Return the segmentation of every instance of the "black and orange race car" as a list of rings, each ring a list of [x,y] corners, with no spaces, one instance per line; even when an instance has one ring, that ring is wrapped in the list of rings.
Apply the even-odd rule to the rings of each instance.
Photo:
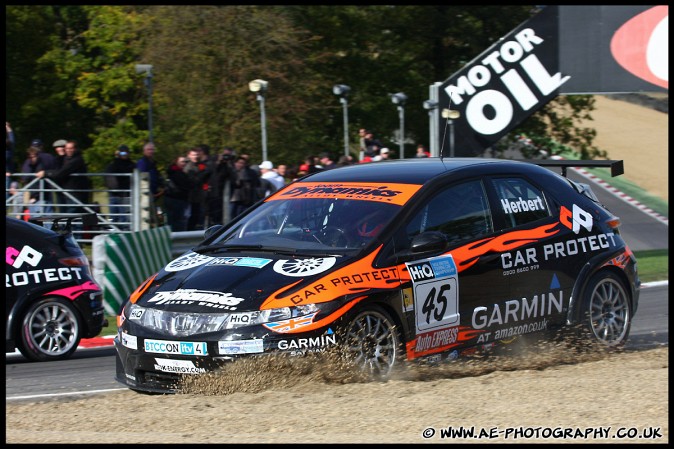
[[[619,219],[604,208],[588,186],[574,182],[542,165],[584,166],[593,161],[519,161],[477,158],[431,158],[349,166],[308,175],[266,198],[227,225],[207,229],[203,243],[169,263],[139,286],[130,296],[118,318],[116,379],[132,389],[151,392],[175,392],[182,375],[206,373],[236,358],[280,352],[297,356],[342,345],[356,362],[383,379],[404,362],[427,357],[449,358],[526,334],[552,334],[561,328],[574,328],[573,333],[612,348],[625,344],[638,303],[639,287],[636,259],[619,233]]]

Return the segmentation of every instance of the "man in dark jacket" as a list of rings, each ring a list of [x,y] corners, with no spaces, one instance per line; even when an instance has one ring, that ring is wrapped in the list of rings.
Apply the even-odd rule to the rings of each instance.
[[[247,164],[247,159],[242,156],[238,156],[235,160],[229,179],[231,188],[230,207],[230,220],[243,212],[260,198],[258,195],[258,190],[261,184],[259,175],[251,168]]]
[[[66,195],[65,201],[68,205],[63,212],[67,213],[85,213],[83,206],[90,204],[91,184],[88,177],[79,175],[84,174],[88,172],[86,163],[83,158],[81,153],[77,148],[76,141],[68,140],[65,146],[65,155],[62,166],[59,168],[48,169],[39,171],[36,175],[39,179],[43,177],[54,180],[57,183],[70,195]]]
[[[213,172],[208,183],[208,191],[206,199],[207,205],[207,228],[216,224],[223,224],[224,220],[224,194],[226,182],[228,182],[230,173],[233,169],[233,162],[236,155],[235,151],[231,148],[225,147],[220,155],[215,159]]]
[[[26,176],[22,178],[23,185],[27,185],[36,178],[41,178],[38,173],[55,168],[54,161],[51,155],[42,152],[38,146],[30,146],[27,151],[27,157],[22,166],[21,173],[35,173],[36,177],[30,177]],[[40,192],[34,191],[29,194],[27,210],[31,217],[35,217],[44,214],[49,214],[53,213],[53,199],[50,192]],[[41,185],[34,183],[29,186],[30,189],[51,189],[53,186],[47,184]]]
[[[179,232],[187,230],[188,217],[190,212],[189,194],[195,187],[195,183],[183,169],[189,160],[184,156],[178,156],[173,163],[167,169],[167,183],[164,195],[164,206],[166,211],[167,223],[173,232]]]
[[[111,219],[122,230],[128,230],[130,219],[130,193],[131,177],[128,175],[132,173],[137,165],[130,158],[129,148],[125,145],[120,145],[115,153],[114,159],[107,166],[104,170],[106,174],[104,178],[105,185],[108,191]]]
[[[11,182],[10,174],[15,172],[14,154],[15,148],[15,135],[13,130],[11,127],[9,122],[6,122],[6,199],[10,198],[9,190]]]
[[[213,164],[200,146],[196,146],[189,150],[187,156],[188,161],[183,170],[192,180],[195,186],[189,193],[190,213],[188,220],[187,229],[189,231],[204,229],[205,220],[206,198],[209,186],[208,182],[214,170]]]
[[[148,173],[149,181],[149,188],[152,195],[150,197],[150,213],[149,217],[151,226],[154,227],[160,224],[160,218],[159,214],[160,210],[158,204],[164,192],[164,178],[160,173],[154,156],[156,151],[155,143],[149,142],[143,146],[143,154],[136,164],[136,168],[142,173]]]

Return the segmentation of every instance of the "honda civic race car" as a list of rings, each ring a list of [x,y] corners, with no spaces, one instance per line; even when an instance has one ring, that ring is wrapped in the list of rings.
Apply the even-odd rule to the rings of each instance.
[[[264,199],[229,224],[208,229],[202,242],[142,283],[130,296],[118,318],[116,380],[135,390],[150,392],[178,392],[181,376],[208,372],[239,358],[275,353],[297,356],[342,347],[355,363],[380,378],[386,378],[403,362],[427,358],[449,358],[531,333],[543,334],[572,326],[574,334],[611,348],[625,344],[638,303],[640,286],[635,257],[619,233],[619,219],[602,206],[587,185],[576,183],[546,168],[529,162],[479,158],[451,159],[428,158],[351,166],[308,175]]]
[[[51,221],[51,230],[32,222],[28,222],[6,217],[6,352],[12,352],[18,349],[27,358],[33,361],[49,361],[69,358],[76,350],[82,338],[92,338],[99,334],[107,322],[105,318],[102,291],[93,279],[88,260],[71,233],[71,223],[77,216],[41,217],[39,223]]]

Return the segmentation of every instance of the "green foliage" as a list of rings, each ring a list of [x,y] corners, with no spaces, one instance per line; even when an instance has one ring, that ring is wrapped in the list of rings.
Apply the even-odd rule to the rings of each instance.
[[[343,107],[331,91],[333,84],[344,83],[353,88],[348,98],[349,128],[352,154],[357,154],[357,129],[370,128],[385,145],[397,149],[398,113],[389,96],[400,91],[409,96],[405,114],[406,156],[412,156],[414,143],[428,144],[428,113],[420,106],[428,96],[428,86],[449,76],[532,15],[530,6],[378,5],[247,6],[241,5],[151,6],[70,5],[66,6],[6,6],[6,116],[15,129],[18,141],[17,162],[32,138],[41,137],[45,142],[72,137],[84,148],[90,171],[102,171],[119,144],[131,146],[133,159],[140,157],[142,144],[148,139],[148,89],[143,74],[136,74],[134,64],[153,64],[153,134],[161,167],[194,145],[205,143],[218,151],[225,145],[250,154],[254,163],[261,160],[260,104],[248,89],[248,82],[259,77],[270,82],[265,98],[267,139],[270,158],[277,163],[298,164],[306,155],[329,151],[338,156],[343,150]],[[577,127],[577,120],[593,110],[592,96],[570,96],[557,99],[537,113],[497,147],[509,149],[518,133],[528,136],[535,145],[556,153],[559,145],[570,146],[584,158],[603,157],[592,145],[594,130]]]
[[[296,148],[306,130],[297,126],[304,122],[311,122],[311,114],[320,114],[319,105],[309,99],[317,89],[313,73],[306,69],[304,60],[307,50],[302,43],[304,32],[293,25],[281,9],[267,7],[221,6],[207,6],[195,8],[179,8],[160,6],[151,8],[146,12],[154,17],[155,24],[145,30],[146,37],[151,43],[146,46],[142,59],[154,62],[156,77],[157,142],[160,155],[165,161],[199,143],[206,143],[217,149],[228,146],[250,153],[255,161],[260,161],[261,156],[259,107],[256,96],[247,89],[249,81],[259,78],[269,81],[269,89],[265,97],[266,121],[270,155],[276,160],[294,159],[291,149]]]
[[[537,113],[531,116],[514,131],[501,139],[496,146],[497,154],[501,155],[508,149],[518,149],[524,158],[531,158],[538,155],[541,150],[546,151],[548,155],[560,155],[571,150],[577,158],[586,160],[607,157],[606,151],[601,150],[592,144],[597,132],[592,128],[581,128],[578,124],[584,120],[591,120],[590,111],[594,110],[595,97],[588,95],[570,95],[557,97],[545,106]],[[523,145],[521,137],[527,138],[532,141]]]
[[[57,139],[75,138],[87,146],[86,133],[72,133],[71,129],[78,129],[93,119],[93,111],[81,108],[74,100],[74,91],[76,84],[76,78],[70,78],[56,67],[49,55],[59,52],[67,53],[69,48],[74,52],[76,47],[76,38],[82,30],[80,7],[49,6],[6,6],[6,118],[13,126],[17,141],[17,163],[25,159],[25,151],[33,138],[41,138],[47,145]]]

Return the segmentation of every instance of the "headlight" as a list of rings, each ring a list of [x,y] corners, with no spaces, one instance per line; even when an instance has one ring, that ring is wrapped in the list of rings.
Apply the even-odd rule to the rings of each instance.
[[[225,329],[233,329],[251,325],[257,325],[265,323],[283,320],[295,317],[300,317],[320,310],[316,304],[310,304],[293,307],[288,307],[258,311],[238,313],[231,313],[229,319],[225,325]]]
[[[167,311],[144,307],[128,302],[123,312],[127,319],[135,324],[162,334],[180,337],[215,332],[287,319],[306,315],[318,311],[318,307],[314,304],[258,311],[214,314],[210,313],[191,313]]]
[[[190,335],[221,331],[229,316],[229,313],[216,314],[175,312],[143,307],[129,302],[125,310],[126,318],[135,324],[163,334],[182,337]]]

